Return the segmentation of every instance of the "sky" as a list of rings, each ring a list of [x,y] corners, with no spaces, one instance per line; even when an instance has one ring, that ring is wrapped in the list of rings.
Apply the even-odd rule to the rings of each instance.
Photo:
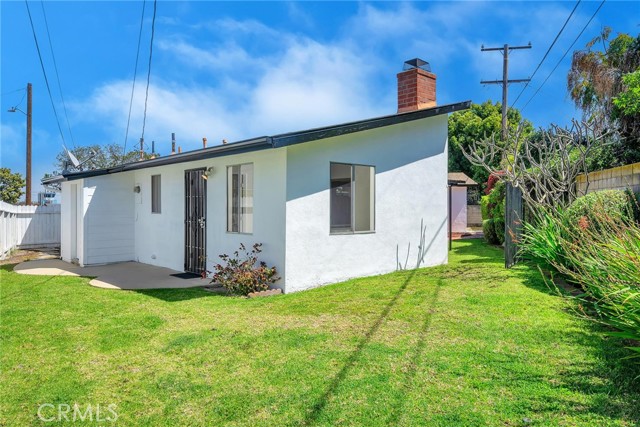
[[[204,136],[210,145],[310,128],[397,113],[396,76],[405,61],[417,57],[429,62],[437,78],[437,102],[441,105],[469,100],[478,103],[501,100],[501,85],[481,85],[479,81],[502,79],[502,55],[498,52],[481,52],[481,47],[532,45],[532,49],[514,50],[509,56],[509,79],[530,78],[577,3],[573,1],[508,2],[456,1],[418,2],[279,2],[157,1],[155,22],[152,26],[154,1],[28,1],[33,27],[24,1],[0,1],[0,165],[25,174],[26,115],[6,111],[14,106],[26,112],[26,83],[33,83],[33,198],[42,189],[38,182],[43,175],[56,170],[55,157],[65,143],[69,148],[97,144],[126,144],[127,150],[137,145],[142,134],[149,61],[151,57],[144,137],[147,151],[154,140],[157,153],[169,154],[172,131],[183,151],[201,148]],[[606,26],[612,27],[614,35],[620,32],[636,35],[640,32],[640,3],[608,0],[584,29],[601,2],[581,1],[562,34],[515,105],[538,128],[554,123],[563,126],[580,117],[566,91],[566,78],[573,50],[581,49]],[[509,84],[509,105],[515,101],[524,84]],[[34,34],[40,49],[45,74],[39,59]],[[137,72],[135,65],[141,33]]]

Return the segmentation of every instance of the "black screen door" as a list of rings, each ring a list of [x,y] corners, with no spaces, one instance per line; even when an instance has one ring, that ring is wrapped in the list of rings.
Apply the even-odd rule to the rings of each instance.
[[[185,170],[185,254],[184,271],[200,274],[204,272],[206,268],[206,181],[203,177],[205,169]]]

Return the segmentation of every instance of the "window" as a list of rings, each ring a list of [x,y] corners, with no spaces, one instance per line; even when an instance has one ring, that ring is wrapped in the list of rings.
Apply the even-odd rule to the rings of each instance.
[[[373,166],[354,165],[338,163],[332,163],[330,173],[330,189],[331,193],[330,200],[330,227],[332,233],[371,232],[375,230],[374,217],[375,171]]]
[[[151,213],[161,213],[161,175],[151,175]]]
[[[227,171],[228,184],[227,182],[227,232],[249,233],[253,233],[253,164],[243,164],[243,165],[228,166]]]

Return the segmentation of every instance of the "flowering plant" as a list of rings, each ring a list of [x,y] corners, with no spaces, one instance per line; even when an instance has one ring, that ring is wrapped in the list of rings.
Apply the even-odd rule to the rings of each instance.
[[[250,251],[241,243],[239,250],[234,251],[233,256],[223,254],[218,257],[223,261],[214,266],[214,272],[211,282],[222,286],[228,291],[235,294],[246,295],[252,292],[263,291],[269,289],[269,286],[279,280],[275,267],[268,267],[266,263],[262,261],[258,262],[258,254],[262,252],[262,243],[255,243]]]

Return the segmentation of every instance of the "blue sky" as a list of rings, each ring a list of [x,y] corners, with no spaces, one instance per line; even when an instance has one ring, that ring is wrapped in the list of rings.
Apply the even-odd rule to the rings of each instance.
[[[202,136],[211,144],[356,120],[396,112],[396,76],[405,60],[417,57],[429,61],[436,76],[438,104],[470,100],[480,102],[502,98],[499,85],[481,86],[480,80],[501,79],[503,57],[497,52],[480,52],[480,46],[524,45],[531,41],[533,49],[514,51],[510,56],[510,78],[530,77],[576,3],[572,2],[271,2],[158,1],[145,135],[145,142],[155,141],[160,154],[169,152],[171,132],[175,132],[183,151],[200,148]],[[143,2],[31,1],[29,5],[63,134],[68,147],[93,144],[124,143]],[[44,173],[54,171],[54,157],[63,145],[39,61],[24,1],[4,1],[0,3],[1,35],[1,166],[25,173],[25,115],[6,112],[12,105],[27,110],[22,88],[30,81],[33,85],[33,160],[34,194],[41,189],[37,182]],[[538,127],[554,123],[564,125],[578,115],[567,95],[565,85],[571,51],[522,113]],[[606,25],[618,32],[638,34],[640,9],[637,2],[607,1],[572,49],[581,48]],[[582,1],[558,42],[515,107],[522,108],[576,38],[601,2]],[[136,87],[127,146],[131,147],[141,137],[153,2],[146,3]],[[46,30],[44,8],[67,112],[65,117]],[[522,86],[510,85],[510,102],[514,101]]]

